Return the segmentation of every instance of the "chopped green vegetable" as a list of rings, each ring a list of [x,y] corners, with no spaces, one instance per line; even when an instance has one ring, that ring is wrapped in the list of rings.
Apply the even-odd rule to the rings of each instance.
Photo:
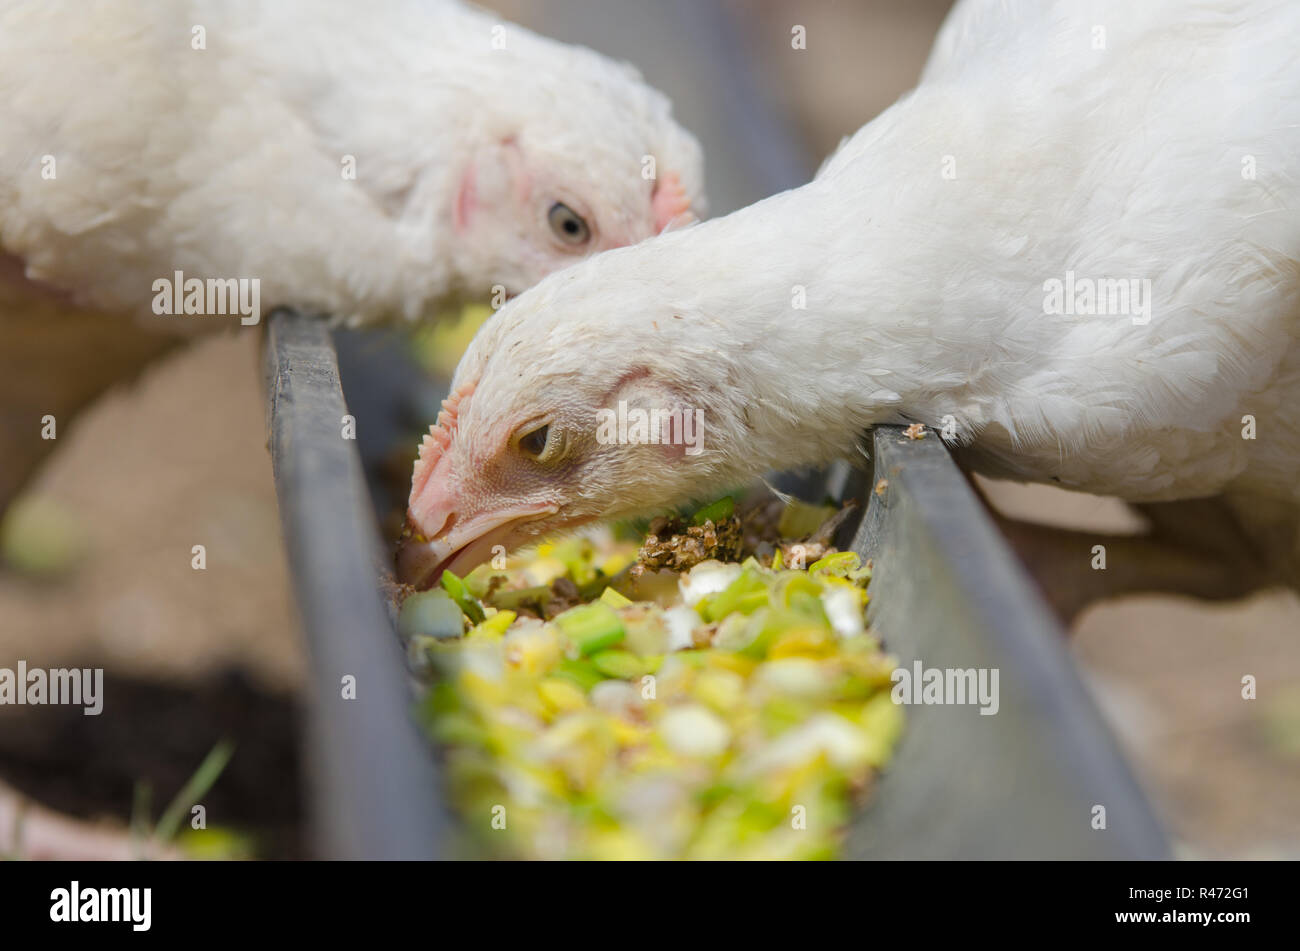
[[[758,569],[747,569],[722,591],[702,598],[696,607],[701,616],[707,621],[717,621],[733,613],[749,614],[768,603],[769,593],[766,581]]]
[[[439,639],[460,637],[465,632],[464,617],[461,609],[444,590],[432,589],[409,596],[403,603],[398,620],[398,631],[405,639],[420,635]]]
[[[778,530],[781,536],[793,540],[802,539],[812,535],[830,518],[835,514],[836,508],[828,506],[817,506],[794,500],[788,504],[782,513],[778,526]]]
[[[611,587],[606,587],[602,592],[599,600],[613,608],[619,608],[628,606],[634,603],[634,602]]]
[[[573,608],[556,617],[554,622],[571,646],[571,656],[587,656],[615,645],[624,639],[626,631],[617,613],[606,603],[596,602]]]
[[[600,651],[591,655],[591,660],[597,670],[611,678],[628,680],[638,678],[650,672],[653,666],[647,659],[629,651],[613,649]]]
[[[702,526],[709,521],[717,523],[732,516],[735,508],[734,499],[729,496],[725,496],[720,499],[703,507],[696,512],[692,518],[691,523],[697,526]]]
[[[827,555],[809,566],[808,571],[811,576],[822,573],[843,577],[859,568],[860,562],[858,554],[851,552],[838,552]]]
[[[457,576],[449,571],[443,571],[441,578],[441,585],[457,604],[462,612],[475,624],[482,623],[486,617],[482,607],[470,593],[464,582]]]
[[[577,660],[565,658],[558,663],[552,672],[557,677],[561,677],[573,682],[585,691],[589,690],[597,684],[606,679],[605,675],[600,671],[592,661],[587,659]]]
[[[493,616],[486,619],[478,624],[467,633],[468,638],[481,637],[500,638],[504,635],[517,616],[514,612],[507,610],[499,610]]]
[[[539,611],[552,599],[552,592],[550,586],[543,585],[509,590],[499,590],[492,595],[489,600],[492,606],[499,608],[518,611],[523,608],[529,608]]]
[[[463,580],[467,589],[472,596],[481,602],[487,599],[493,583],[493,579],[498,579],[498,583],[507,580],[509,575],[504,571],[493,568],[490,563],[484,563],[473,569]]]
[[[449,781],[467,830],[485,850],[518,858],[833,858],[855,804],[891,754],[902,727],[902,711],[890,698],[892,663],[865,626],[866,579],[856,555],[830,550],[807,570],[791,569],[768,534],[770,565],[757,550],[675,561],[663,556],[658,574],[622,574],[643,550],[640,539],[573,539],[538,545],[536,558],[516,560],[510,570],[470,574],[466,586],[497,612],[477,623],[463,639],[419,642],[437,677],[421,710],[422,721],[446,750]],[[724,524],[739,545],[746,518],[728,497],[698,511],[681,546],[706,542],[704,523]],[[783,544],[813,536],[834,510],[805,505],[782,513]],[[464,629],[459,599],[439,589],[436,593]],[[503,835],[487,818],[502,804],[509,818]],[[791,824],[797,806],[807,825]],[[769,508],[769,531],[779,513]]]

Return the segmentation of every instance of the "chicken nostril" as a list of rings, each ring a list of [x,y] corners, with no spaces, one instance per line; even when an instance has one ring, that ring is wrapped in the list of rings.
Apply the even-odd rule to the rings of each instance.
[[[448,514],[441,528],[430,537],[435,538],[441,537],[451,532],[457,521],[458,515],[454,512]]]
[[[412,510],[407,516],[406,529],[402,537],[413,542],[426,543],[439,539],[446,535],[456,523],[457,517],[456,513],[452,512],[442,517],[441,521],[437,521],[437,513],[422,513],[418,515]]]

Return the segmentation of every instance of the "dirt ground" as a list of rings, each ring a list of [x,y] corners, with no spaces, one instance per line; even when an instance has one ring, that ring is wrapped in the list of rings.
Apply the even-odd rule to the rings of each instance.
[[[141,675],[185,680],[228,665],[244,666],[270,687],[288,690],[301,685],[304,663],[295,635],[265,431],[256,333],[211,338],[152,368],[138,384],[109,394],[59,438],[62,444],[29,491],[51,500],[76,517],[86,550],[82,562],[64,579],[37,582],[10,573],[0,574],[0,608],[7,654],[19,647],[31,665],[56,666],[93,660]],[[206,569],[192,569],[192,547],[206,547]]]
[[[0,572],[0,662],[23,656],[31,666],[102,665],[118,676],[204,691],[221,671],[239,669],[267,705],[267,732],[282,731],[304,679],[305,661],[295,625],[268,457],[256,335],[248,332],[202,341],[153,368],[138,384],[109,395],[67,432],[30,490],[71,512],[84,535],[85,555],[65,577],[43,583]],[[1073,652],[1184,856],[1300,857],[1300,598],[1277,592],[1221,607],[1151,596],[1096,606],[1083,616],[1072,635]],[[822,154],[912,84],[945,6],[943,2],[847,3],[732,0],[744,12],[775,97],[791,109],[815,152]],[[1104,530],[1127,520],[1118,504],[1042,488],[1002,487],[995,494],[1009,508],[1055,522]],[[83,811],[126,815],[130,802],[118,776]],[[811,56],[786,56],[791,23],[807,24]],[[180,758],[201,756],[209,743],[207,735],[193,738]],[[1242,700],[1242,677],[1257,677],[1258,700]],[[191,568],[192,545],[206,545],[207,569]],[[18,743],[0,742],[0,765],[17,754]],[[177,715],[171,700],[156,715]],[[25,776],[12,770],[3,776],[18,784]],[[79,809],[74,795],[63,807]]]

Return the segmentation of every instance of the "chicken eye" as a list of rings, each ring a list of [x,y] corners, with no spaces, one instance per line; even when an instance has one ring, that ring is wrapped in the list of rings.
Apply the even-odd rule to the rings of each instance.
[[[520,437],[518,441],[519,448],[529,455],[538,458],[542,456],[547,446],[549,434],[549,425],[544,425]]]
[[[590,236],[590,229],[585,220],[568,206],[561,202],[557,202],[551,206],[548,215],[548,221],[552,230],[561,241],[569,245],[578,246],[586,243]]]

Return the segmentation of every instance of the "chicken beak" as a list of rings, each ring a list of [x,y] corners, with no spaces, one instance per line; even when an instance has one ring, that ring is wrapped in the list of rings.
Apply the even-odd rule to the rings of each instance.
[[[417,461],[407,513],[407,528],[399,545],[396,564],[398,580],[422,589],[435,583],[460,546],[456,543],[466,534],[463,526],[458,529],[458,499],[455,491],[451,460],[446,454],[439,453]]]
[[[418,589],[428,588],[440,574],[440,567],[448,558],[450,553],[444,544],[427,541],[408,524],[408,529],[399,543],[396,555],[396,575],[399,582],[412,585]]]
[[[476,384],[472,381],[459,387],[444,403],[437,422],[425,437],[414,465],[407,515],[407,528],[397,550],[396,567],[398,580],[422,590],[434,584],[445,570],[462,575],[492,555],[511,548],[530,533],[520,525],[556,515],[559,506],[548,502],[511,502],[502,505],[489,498],[486,503],[480,493],[463,494],[450,450],[459,422],[460,403],[472,394]]]
[[[396,569],[398,581],[422,590],[436,584],[444,571],[455,566],[460,575],[466,571],[465,563],[470,559],[461,556],[470,553],[459,551],[455,540],[448,535],[428,540],[408,524],[408,530],[399,544],[396,557]],[[476,558],[474,564],[483,559]]]
[[[658,180],[652,195],[652,207],[655,223],[655,233],[661,233],[673,224],[686,224],[694,220],[690,199],[677,173],[669,171]]]
[[[434,520],[446,526],[431,538],[421,534],[419,524],[408,511],[408,529],[398,547],[396,567],[398,580],[420,589],[428,588],[438,581],[445,570],[462,576],[487,559],[512,547],[525,535],[520,530],[521,524],[554,515],[558,510],[555,505],[542,504],[517,507],[501,512],[485,513],[463,522],[458,521],[452,512],[445,517],[440,513]]]
[[[396,566],[398,581],[423,589],[437,582],[445,570],[462,575],[493,555],[509,549],[525,535],[519,529],[521,524],[554,515],[558,510],[556,505],[540,502],[497,505],[491,499],[486,507],[482,499],[464,498],[458,489],[459,483],[450,456],[441,454],[417,462],[407,514],[407,529],[398,548]]]

